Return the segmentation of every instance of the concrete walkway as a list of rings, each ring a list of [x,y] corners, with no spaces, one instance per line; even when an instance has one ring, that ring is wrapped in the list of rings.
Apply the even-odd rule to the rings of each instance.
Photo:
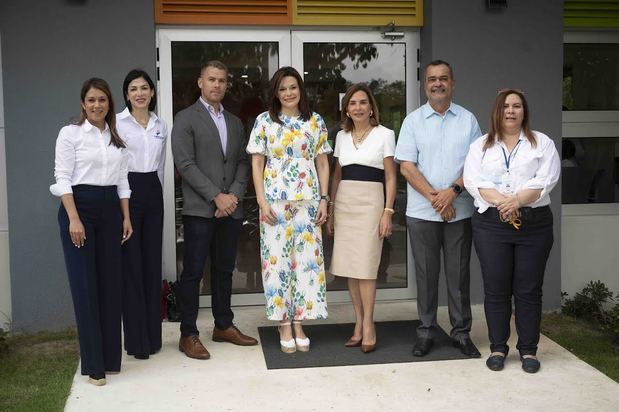
[[[178,323],[164,323],[164,347],[160,353],[142,361],[124,356],[122,373],[108,376],[106,387],[96,387],[87,383],[87,378],[76,373],[65,411],[300,411],[544,411],[619,411],[619,385],[542,335],[539,351],[542,368],[536,375],[527,374],[521,370],[517,353],[510,353],[503,372],[492,372],[484,366],[489,352],[482,306],[473,309],[474,323],[472,337],[482,353],[481,359],[281,370],[267,370],[260,346],[246,348],[211,341],[212,321],[209,309],[200,310],[199,325],[203,341],[211,353],[211,359],[206,361],[191,360],[178,351]],[[375,320],[401,320],[417,318],[414,300],[378,303]],[[243,332],[258,337],[256,326],[272,324],[265,320],[263,307],[235,308],[235,322]],[[337,323],[353,321],[350,305],[330,305],[330,322]],[[439,310],[439,323],[448,332],[450,327],[445,307]],[[510,347],[515,348],[515,338]]]

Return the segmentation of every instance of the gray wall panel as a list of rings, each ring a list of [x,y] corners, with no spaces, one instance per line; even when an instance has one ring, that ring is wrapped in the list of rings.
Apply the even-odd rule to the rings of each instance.
[[[155,33],[153,0],[94,0],[82,2],[54,0],[48,1],[23,0],[18,2],[2,2],[0,8],[6,137],[7,182],[11,256],[11,275],[14,330],[33,331],[59,328],[73,324],[73,314],[56,219],[59,201],[49,193],[48,187],[53,182],[54,146],[59,129],[79,115],[79,92],[82,82],[89,77],[96,76],[107,79],[113,90],[118,111],[124,107],[121,96],[122,79],[129,69],[139,66],[155,74]]]
[[[563,1],[508,0],[508,8],[500,10],[486,10],[484,1],[433,0],[424,2],[425,8],[424,15],[425,25],[421,32],[422,42],[421,63],[423,67],[433,59],[444,59],[454,66],[456,85],[454,101],[471,110],[477,117],[483,132],[487,130],[490,117],[490,111],[498,90],[507,87],[514,87],[524,90],[530,106],[532,127],[552,137],[559,150],[561,139],[562,67],[563,55]],[[561,207],[560,184],[551,193],[552,208],[555,219],[555,242],[547,267],[544,288],[544,306],[547,310],[560,307],[561,275],[561,258],[560,217]],[[473,251],[471,292],[474,303],[483,303],[483,292],[478,259]],[[441,304],[446,304],[446,297],[442,286]],[[426,98],[421,90],[422,102]]]

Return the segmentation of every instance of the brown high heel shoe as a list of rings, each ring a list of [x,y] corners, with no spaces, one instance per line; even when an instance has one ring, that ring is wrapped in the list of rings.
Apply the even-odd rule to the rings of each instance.
[[[376,343],[369,345],[361,344],[361,351],[364,353],[368,353],[372,352],[376,350]]]
[[[354,337],[352,337],[347,341],[345,343],[345,347],[357,347],[361,346],[362,342],[362,339],[354,339]]]

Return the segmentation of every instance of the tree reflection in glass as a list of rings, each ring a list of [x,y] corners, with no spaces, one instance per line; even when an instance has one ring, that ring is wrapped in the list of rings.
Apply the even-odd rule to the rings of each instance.
[[[329,130],[329,137],[333,147],[335,143],[334,138],[340,129],[339,125],[341,117],[340,106],[341,97],[352,84],[360,82],[367,83],[375,97],[379,106],[381,124],[394,130],[397,136],[402,122],[406,114],[406,48],[404,43],[304,43],[304,79],[313,110],[317,112],[324,118]],[[406,229],[404,212],[406,201],[406,181],[398,174],[398,189],[396,198],[393,236],[383,244],[383,252],[377,282],[378,288],[395,288],[407,286],[406,262]],[[346,280],[329,275],[328,290],[346,290]],[[324,234],[324,248],[327,267],[330,262],[332,249],[332,239]]]

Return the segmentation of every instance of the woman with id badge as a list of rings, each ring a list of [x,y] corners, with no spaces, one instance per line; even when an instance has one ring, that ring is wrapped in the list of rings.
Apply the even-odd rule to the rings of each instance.
[[[524,372],[535,373],[541,366],[536,356],[539,338],[542,304],[542,287],[545,267],[553,242],[553,218],[550,208],[550,192],[558,181],[560,173],[560,159],[553,141],[544,134],[530,129],[528,106],[523,92],[515,89],[505,89],[498,92],[492,112],[489,132],[475,141],[471,146],[464,165],[464,185],[474,199],[477,211],[472,218],[473,240],[481,265],[485,297],[484,306],[488,329],[491,353],[486,362],[488,368],[495,371],[502,370],[509,350],[507,343],[510,335],[510,321],[512,313],[512,295],[514,300],[516,329],[518,334],[517,347]]]
[[[123,83],[123,94],[127,108],[116,116],[119,135],[127,145],[128,159],[128,179],[132,193],[129,203],[134,235],[123,247],[123,289],[122,294],[124,342],[125,350],[137,359],[147,359],[162,347],[161,308],[162,254],[163,202],[162,188],[167,132],[166,124],[154,112],[156,104],[156,92],[154,83],[146,72],[137,69],[129,71]]]

